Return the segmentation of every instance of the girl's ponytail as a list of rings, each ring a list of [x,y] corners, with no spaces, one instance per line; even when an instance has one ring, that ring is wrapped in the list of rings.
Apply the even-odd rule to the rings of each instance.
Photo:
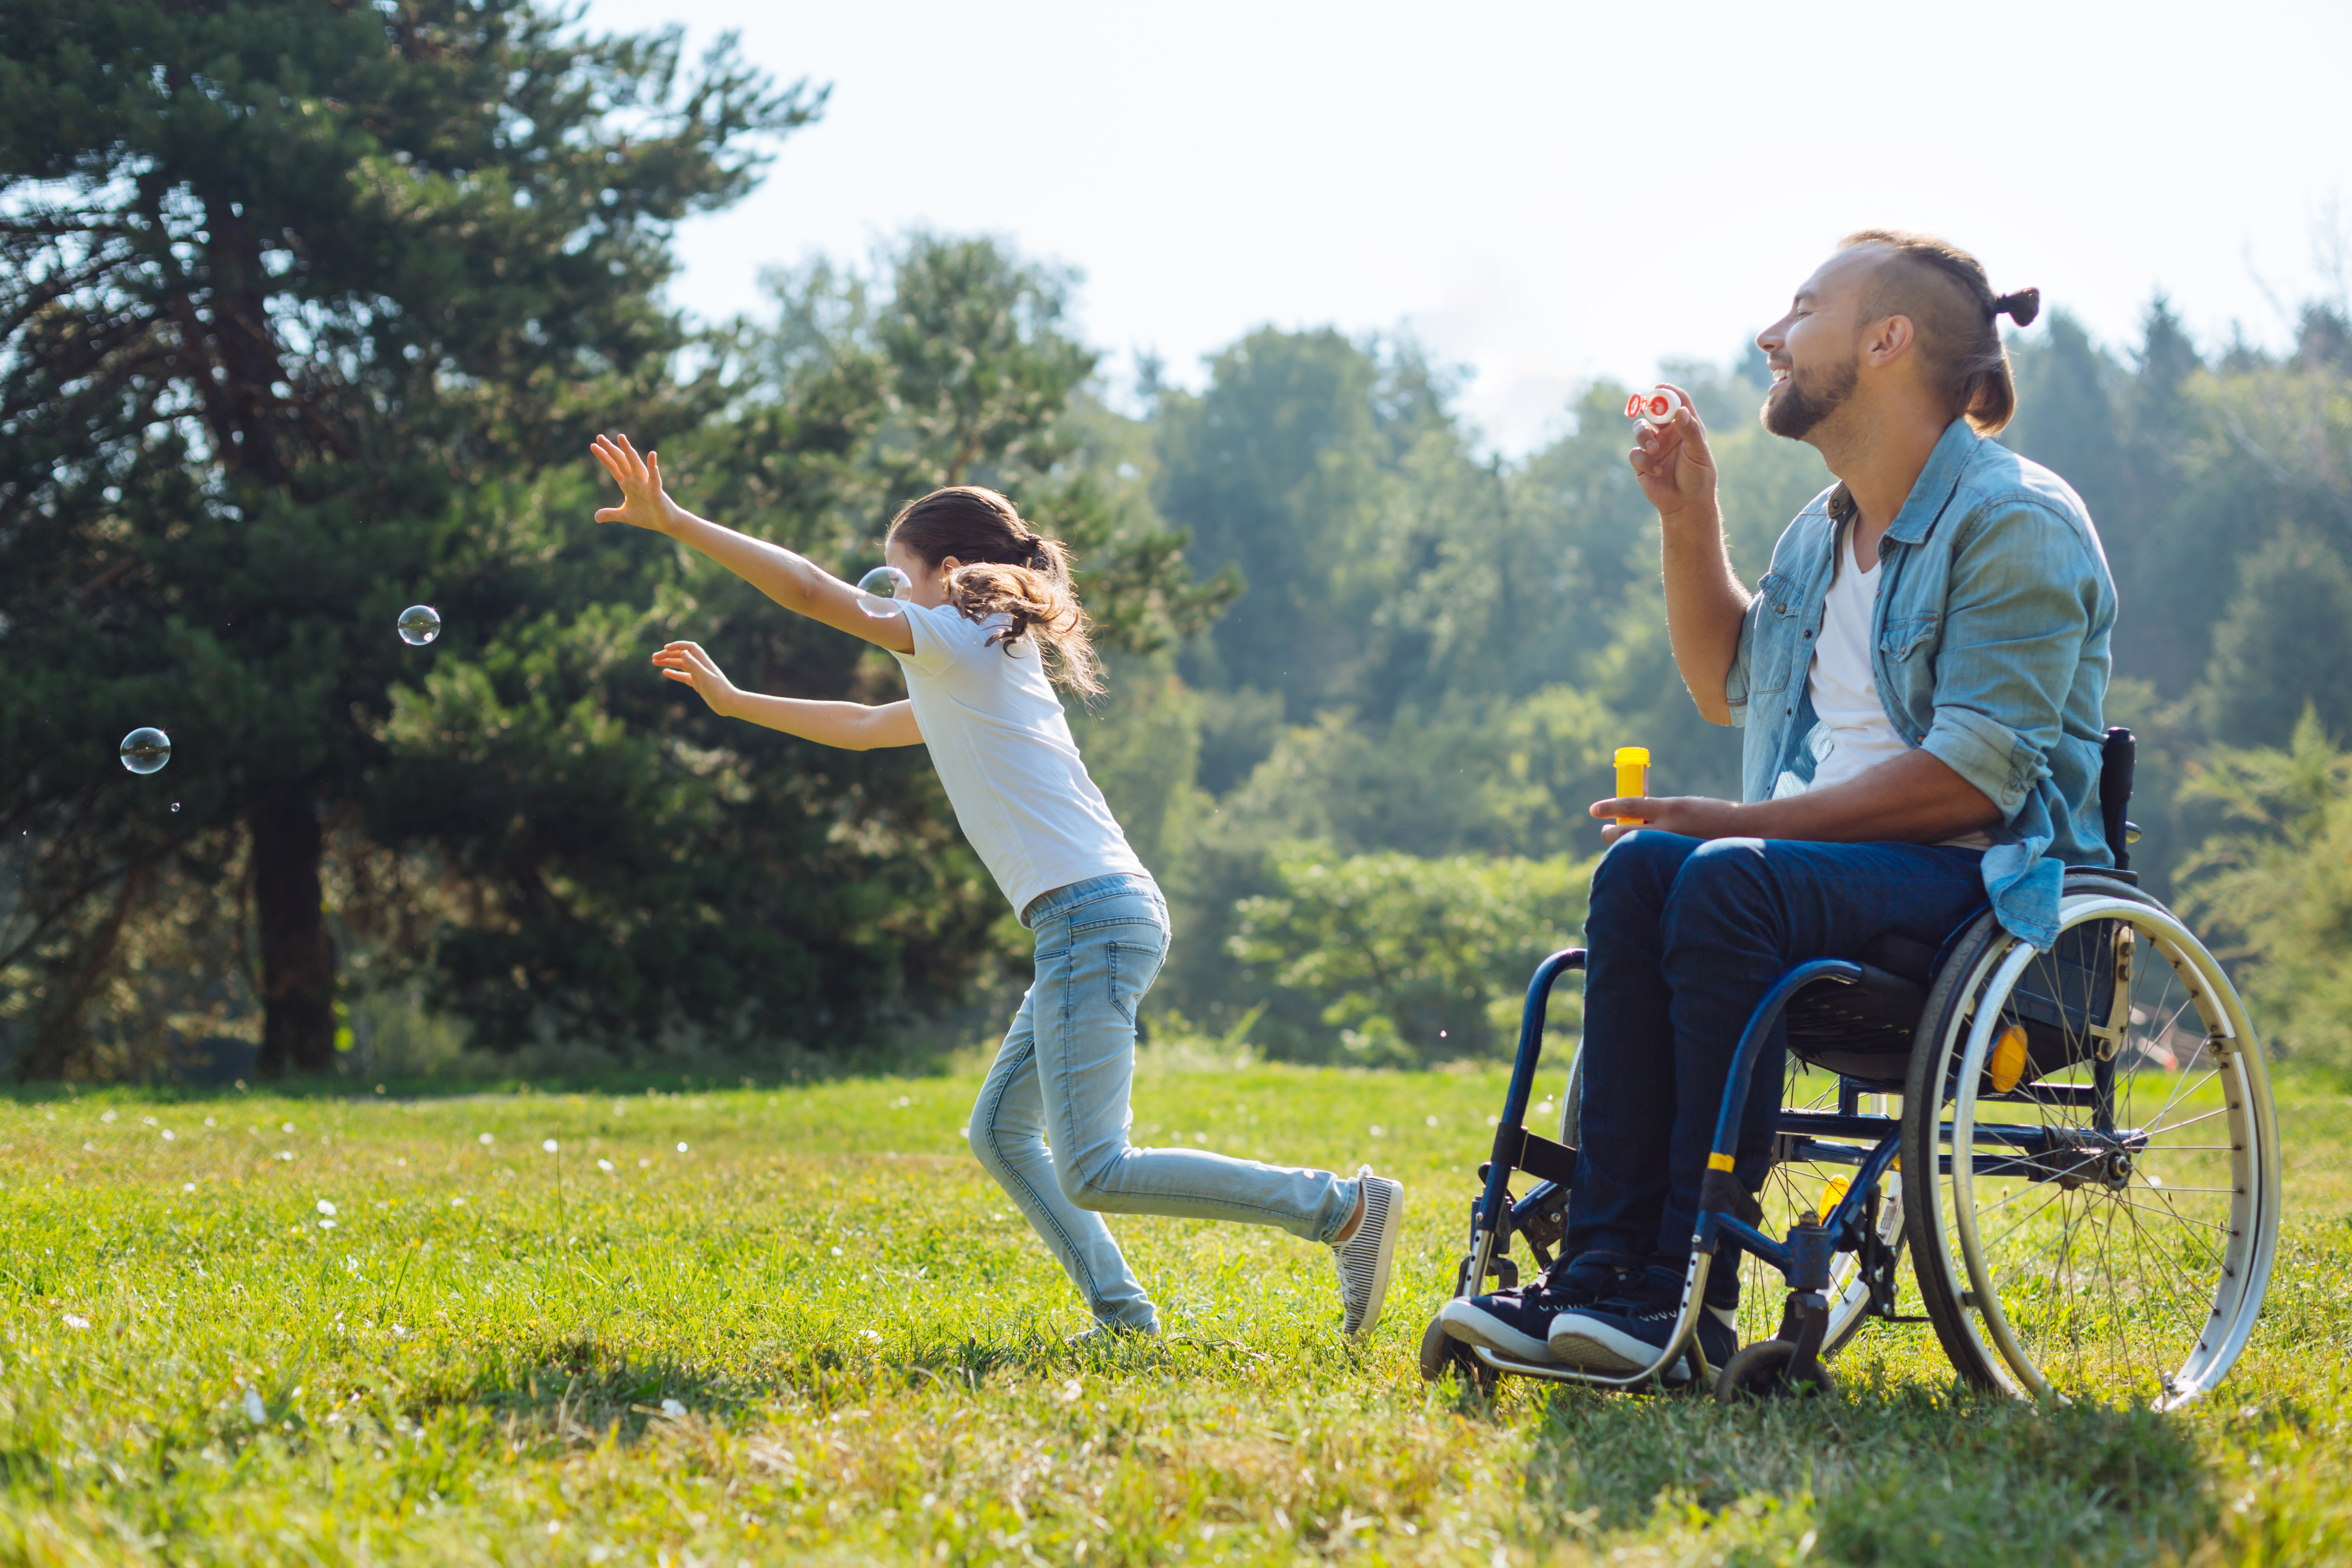
[[[901,543],[930,567],[952,558],[961,563],[948,581],[947,602],[975,622],[1002,614],[1010,623],[991,636],[990,646],[1003,645],[1009,655],[1024,637],[1034,638],[1054,682],[1089,696],[1102,692],[1099,663],[1091,644],[1091,622],[1071,589],[1070,552],[1065,544],[1030,530],[1007,497],[983,487],[960,486],[937,490],[903,509],[889,527],[887,541]]]

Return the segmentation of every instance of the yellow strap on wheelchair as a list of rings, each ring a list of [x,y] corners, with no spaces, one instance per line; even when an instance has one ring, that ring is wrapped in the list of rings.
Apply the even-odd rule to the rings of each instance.
[[[1708,1155],[1707,1168],[1714,1171],[1731,1172],[1735,1166],[1733,1157],[1728,1153],[1712,1152]]]

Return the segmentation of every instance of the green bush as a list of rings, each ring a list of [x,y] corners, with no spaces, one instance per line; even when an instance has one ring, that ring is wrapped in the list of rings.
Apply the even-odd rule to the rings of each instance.
[[[1283,846],[1274,858],[1279,893],[1241,900],[1231,951],[1272,986],[1311,1005],[1320,1024],[1334,1031],[1346,1058],[1375,1065],[1422,1065],[1433,1060],[1501,1055],[1514,1041],[1525,985],[1540,957],[1572,942],[1581,924],[1593,862],[1563,855],[1543,859],[1460,855],[1428,859],[1391,851],[1341,858],[1323,842]],[[1565,988],[1554,1000],[1553,1018],[1572,1030],[1580,1019],[1580,996]]]
[[[2352,757],[2331,743],[2314,710],[2306,708],[2289,749],[2219,750],[2183,784],[2184,795],[2219,801],[2233,819],[2253,828],[2215,837],[2182,871],[2185,910],[2239,943],[2216,950],[2235,963],[2258,1030],[2275,1046],[2344,1066],[2352,1065]]]

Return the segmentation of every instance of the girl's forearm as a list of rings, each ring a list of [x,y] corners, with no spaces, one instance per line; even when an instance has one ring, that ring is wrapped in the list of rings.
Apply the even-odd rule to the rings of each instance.
[[[712,559],[786,608],[804,614],[820,569],[792,552],[713,522],[685,510],[672,501],[665,533]]]
[[[853,702],[793,699],[753,693],[739,693],[729,699],[723,710],[726,714],[828,746],[856,751],[921,743],[922,736],[912,716],[910,705],[904,701],[876,707]]]

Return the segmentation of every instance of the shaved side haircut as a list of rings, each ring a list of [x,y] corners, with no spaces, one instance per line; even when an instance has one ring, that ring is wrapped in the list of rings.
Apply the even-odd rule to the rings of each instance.
[[[2000,316],[2009,315],[2022,328],[2039,315],[2039,291],[2032,288],[1996,297],[1981,264],[1970,254],[1947,241],[1911,230],[1867,229],[1845,237],[1838,248],[1875,247],[1885,251],[1866,282],[1860,319],[1865,323],[1901,314],[1912,322],[1920,356],[1931,383],[1943,390],[1952,416],[1964,416],[1979,434],[1990,436],[2002,429],[2015,414],[2016,394],[2009,359],[1998,328]]]

